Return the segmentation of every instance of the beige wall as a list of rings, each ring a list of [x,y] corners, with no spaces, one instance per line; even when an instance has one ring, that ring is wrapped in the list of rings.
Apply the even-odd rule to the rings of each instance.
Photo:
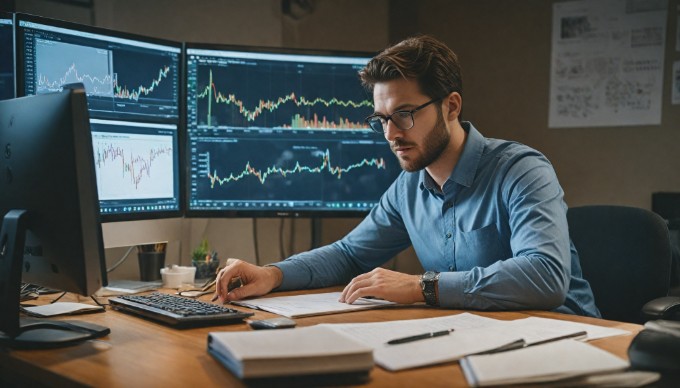
[[[278,0],[135,0],[95,0],[93,12],[42,0],[16,0],[19,10],[131,32],[176,40],[217,43],[375,51],[410,34],[420,32],[433,34],[448,43],[461,58],[464,78],[464,116],[487,136],[516,140],[537,148],[548,156],[555,166],[570,206],[600,203],[619,204],[650,208],[652,191],[680,191],[680,106],[670,106],[670,72],[673,60],[680,60],[680,54],[675,51],[676,9],[680,0],[669,0],[669,9],[662,125],[652,126],[551,129],[547,127],[551,44],[552,1],[538,0],[370,0],[315,0],[312,13],[298,12],[292,17],[284,15]],[[149,229],[175,242],[168,261],[187,263],[188,252],[204,237],[208,237],[222,257],[239,257],[253,261],[252,219],[178,219],[106,225],[109,236],[118,236],[120,241],[127,241]],[[263,263],[279,258],[279,231],[281,220],[263,219],[257,222]],[[359,221],[352,219],[333,219],[323,221],[323,242],[330,242],[342,236]],[[295,220],[294,252],[309,248],[310,221]],[[396,268],[409,273],[421,270],[411,251],[399,256]],[[136,276],[136,260],[128,260],[111,278]],[[291,220],[284,220],[285,249],[287,254]],[[122,253],[122,249],[108,249],[107,254],[111,262]]]

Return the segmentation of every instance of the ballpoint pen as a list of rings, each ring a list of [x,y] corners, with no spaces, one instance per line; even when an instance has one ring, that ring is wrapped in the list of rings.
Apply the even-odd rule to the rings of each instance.
[[[535,342],[529,343],[525,347],[539,345],[543,344],[562,340],[566,339],[570,339],[587,338],[587,332],[585,331],[580,331],[561,336],[550,338],[543,340]]]
[[[436,337],[447,335],[455,329],[448,329],[440,331],[431,332],[415,335],[404,337],[390,340],[385,344],[392,345],[407,343],[425,339]]]
[[[575,339],[585,337],[587,337],[587,331],[580,331],[560,336],[546,339],[534,342],[528,343],[523,339],[519,339],[498,347],[491,349],[483,351],[470,354],[468,356],[486,355],[504,352],[512,350],[515,350],[533,346],[554,342],[566,339]]]

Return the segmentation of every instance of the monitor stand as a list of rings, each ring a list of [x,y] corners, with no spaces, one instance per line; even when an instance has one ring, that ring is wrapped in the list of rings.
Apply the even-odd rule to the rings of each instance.
[[[102,337],[111,333],[109,328],[81,321],[57,321],[41,319],[20,318],[20,303],[21,271],[26,232],[27,211],[23,210],[11,210],[4,216],[0,234],[0,345],[12,348],[33,349],[53,348],[73,345],[91,339]]]

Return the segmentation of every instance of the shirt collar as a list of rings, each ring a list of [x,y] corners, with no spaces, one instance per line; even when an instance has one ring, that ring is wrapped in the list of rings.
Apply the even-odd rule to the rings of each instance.
[[[460,124],[468,134],[461,156],[447,181],[451,181],[470,188],[473,181],[481,159],[484,149],[485,139],[479,131],[469,122],[464,121]],[[421,172],[420,182],[421,180],[420,189],[434,190],[439,191],[438,186],[424,168]]]

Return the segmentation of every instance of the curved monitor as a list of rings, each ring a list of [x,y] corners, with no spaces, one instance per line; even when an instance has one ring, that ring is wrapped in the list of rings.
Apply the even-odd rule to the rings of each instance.
[[[66,84],[82,82],[86,91],[91,124],[101,211],[103,221],[137,220],[181,216],[180,143],[179,137],[180,113],[181,43],[150,38],[23,14],[16,14],[17,78],[18,96],[58,91]]]
[[[371,57],[366,54],[187,44],[185,56],[187,79],[186,91],[187,145],[186,215],[193,216],[268,217],[273,216],[363,216],[373,207],[401,170],[383,135],[374,133],[364,125],[364,118],[373,112],[372,96],[359,84],[358,72]]]

